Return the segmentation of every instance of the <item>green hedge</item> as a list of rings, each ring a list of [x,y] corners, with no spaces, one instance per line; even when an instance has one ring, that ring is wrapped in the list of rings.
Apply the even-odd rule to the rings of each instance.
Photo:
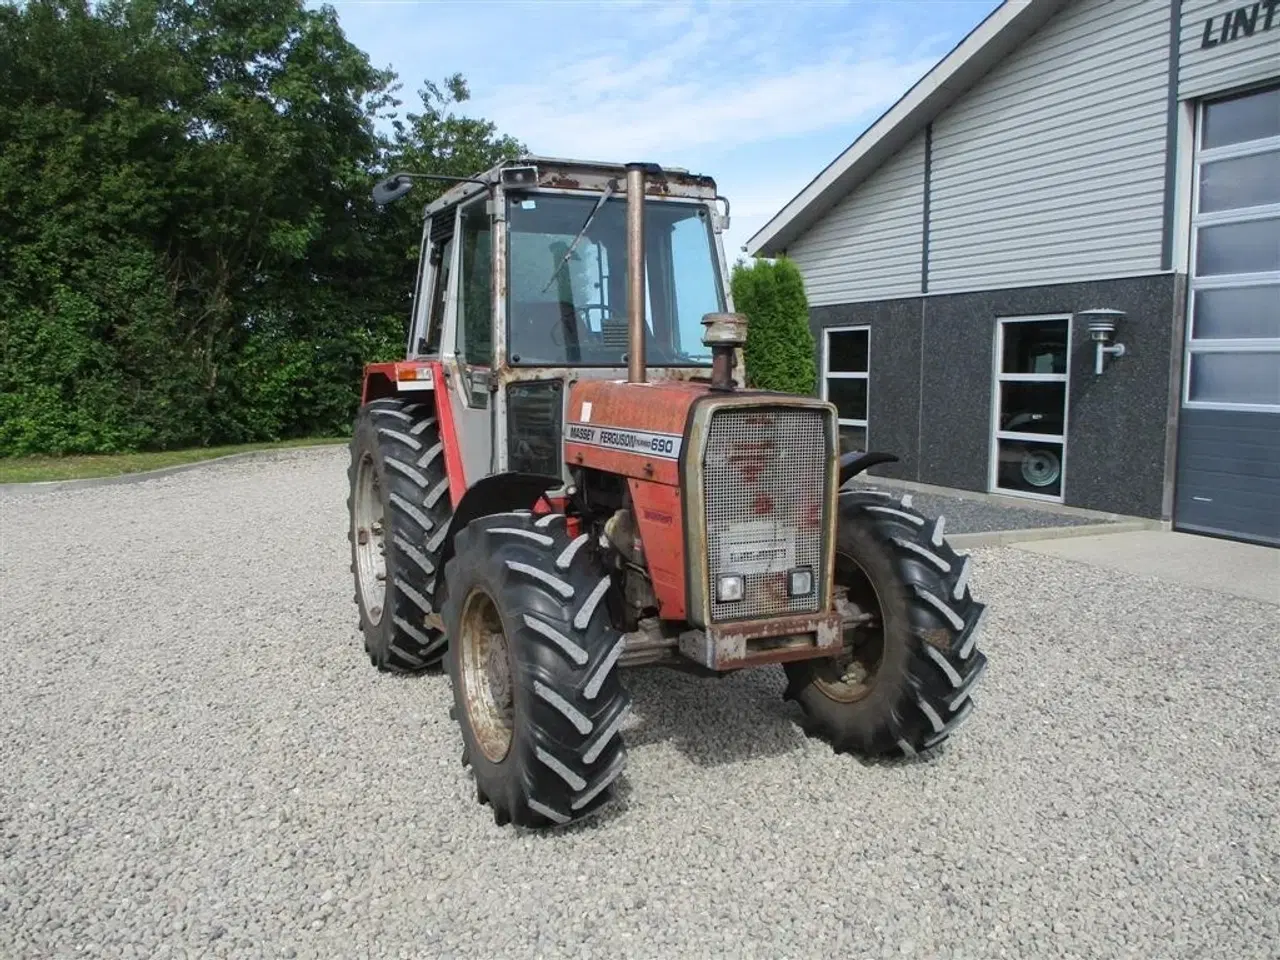
[[[813,396],[816,388],[815,341],[809,327],[809,310],[802,277],[796,265],[787,258],[771,261],[757,259],[751,264],[740,262],[733,267],[731,286],[735,309],[748,317],[748,333],[745,351],[746,382],[749,387]]]

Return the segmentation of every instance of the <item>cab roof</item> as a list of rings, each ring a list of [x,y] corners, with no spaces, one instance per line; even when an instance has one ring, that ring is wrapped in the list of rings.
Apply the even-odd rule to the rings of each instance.
[[[424,208],[423,216],[430,216],[448,209],[503,181],[503,172],[517,167],[534,167],[537,172],[535,184],[514,184],[519,189],[551,189],[602,192],[610,180],[616,179],[620,190],[624,189],[627,165],[623,163],[555,158],[537,155],[525,155],[504,160],[469,180],[452,187]],[[714,178],[691,173],[685,168],[649,166],[652,171],[646,179],[646,195],[673,196],[712,200],[718,196]]]

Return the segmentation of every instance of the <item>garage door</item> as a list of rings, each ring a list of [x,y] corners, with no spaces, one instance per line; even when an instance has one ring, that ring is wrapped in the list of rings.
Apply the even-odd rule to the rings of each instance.
[[[1280,176],[1280,90],[1279,86],[1202,104],[1198,119],[1193,208],[1190,287],[1174,523],[1176,528],[1280,546]]]

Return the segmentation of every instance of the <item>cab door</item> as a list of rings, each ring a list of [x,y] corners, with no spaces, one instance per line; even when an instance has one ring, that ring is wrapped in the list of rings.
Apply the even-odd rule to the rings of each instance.
[[[491,240],[492,224],[485,196],[458,208],[455,235],[454,265],[445,326],[444,363],[448,385],[447,395],[453,412],[468,485],[497,471],[494,455],[494,401],[492,317],[493,313]]]

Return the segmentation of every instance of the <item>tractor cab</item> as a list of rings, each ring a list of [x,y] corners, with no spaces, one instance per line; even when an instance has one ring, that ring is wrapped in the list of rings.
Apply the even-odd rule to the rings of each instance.
[[[457,424],[466,481],[506,472],[561,474],[569,481],[560,456],[567,389],[576,380],[625,378],[636,367],[651,381],[710,381],[713,357],[703,320],[730,308],[720,234],[728,224],[727,205],[710,178],[645,164],[641,225],[643,257],[642,315],[634,318],[643,331],[642,356],[628,349],[633,313],[628,296],[628,167],[526,158],[509,161],[454,187],[425,208],[419,269],[405,362],[398,364],[401,374],[415,363],[424,371],[423,387],[432,382],[427,364],[439,363],[451,412]],[[396,391],[393,375],[373,384],[374,395]]]

